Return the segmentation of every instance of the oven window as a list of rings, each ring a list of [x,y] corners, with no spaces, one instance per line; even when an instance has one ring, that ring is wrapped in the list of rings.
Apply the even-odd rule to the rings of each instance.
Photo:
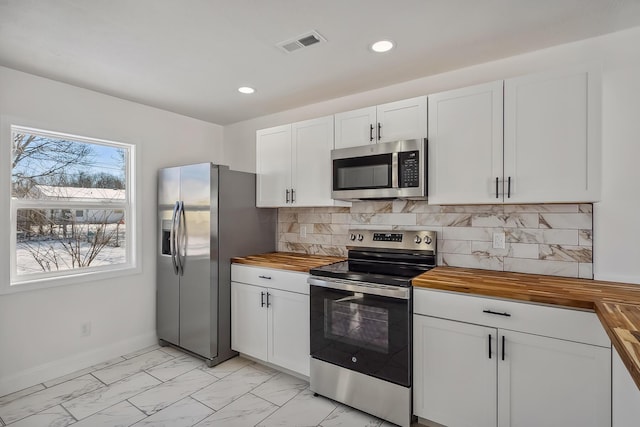
[[[391,154],[382,154],[380,155],[334,160],[334,191],[345,190],[362,189],[385,188],[391,188],[392,184],[392,169]]]
[[[339,341],[348,344],[386,354],[389,352],[389,311],[383,308],[368,306],[352,301],[356,299],[362,299],[362,296],[357,295],[338,300],[325,299],[325,338]]]

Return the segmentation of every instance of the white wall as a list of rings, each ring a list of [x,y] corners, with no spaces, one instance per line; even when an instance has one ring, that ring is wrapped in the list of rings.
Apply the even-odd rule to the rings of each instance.
[[[0,67],[0,114],[4,123],[16,119],[30,126],[73,134],[136,144],[138,159],[137,183],[141,233],[141,273],[117,278],[0,296],[0,395],[64,374],[154,343],[155,338],[156,172],[158,168],[208,160],[221,164],[223,159],[222,127],[142,105]],[[10,140],[6,130],[0,136],[0,143],[4,145],[0,161],[0,281],[9,282],[9,193],[10,161],[5,157]],[[81,322],[92,321],[91,337],[80,338]]]
[[[601,65],[603,72],[603,133],[603,187],[602,202],[594,206],[594,274],[596,279],[640,283],[640,245],[637,241],[640,229],[640,120],[640,27],[621,32],[529,53],[357,94],[226,126],[224,132],[226,162],[233,168],[255,172],[255,130],[263,128],[391,101],[509,77],[537,72],[566,65],[594,62]]]

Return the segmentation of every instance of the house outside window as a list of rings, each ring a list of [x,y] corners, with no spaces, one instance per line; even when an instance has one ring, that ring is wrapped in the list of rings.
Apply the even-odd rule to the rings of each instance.
[[[108,273],[135,268],[133,168],[134,145],[16,126],[12,126],[11,224],[13,229],[11,247],[11,290],[55,281],[64,282],[74,276]]]

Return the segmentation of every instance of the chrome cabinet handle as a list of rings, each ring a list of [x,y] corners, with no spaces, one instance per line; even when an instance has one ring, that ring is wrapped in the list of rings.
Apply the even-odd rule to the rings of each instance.
[[[266,294],[266,304],[267,308],[270,307],[271,303],[270,305],[270,294],[268,291]]]
[[[511,188],[511,177],[508,177],[508,190],[507,194],[508,193],[507,197],[510,198]]]
[[[500,198],[499,197],[499,177],[496,177],[496,199]]]
[[[377,125],[378,129],[378,141],[382,140],[381,139],[381,124],[379,121]]]
[[[291,192],[291,203],[294,203],[295,201],[295,191],[292,187]]]
[[[492,347],[491,349],[492,343],[492,334],[488,334],[488,345],[489,343],[488,356],[490,360],[492,357]]]
[[[286,189],[286,203],[289,203],[289,189]]]
[[[261,307],[264,307],[265,306],[264,295],[265,297],[265,292],[261,292]]]
[[[502,351],[501,358],[503,362],[505,359],[505,337],[503,334],[502,339]]]
[[[374,140],[373,133],[374,128],[373,124],[370,124],[370,142]]]

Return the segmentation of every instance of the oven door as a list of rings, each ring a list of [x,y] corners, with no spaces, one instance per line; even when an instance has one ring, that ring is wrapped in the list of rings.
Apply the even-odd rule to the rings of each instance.
[[[312,357],[330,363],[403,386],[411,387],[411,288],[366,284],[361,285],[349,281],[320,278],[313,276],[309,278],[310,288],[310,351]]]

